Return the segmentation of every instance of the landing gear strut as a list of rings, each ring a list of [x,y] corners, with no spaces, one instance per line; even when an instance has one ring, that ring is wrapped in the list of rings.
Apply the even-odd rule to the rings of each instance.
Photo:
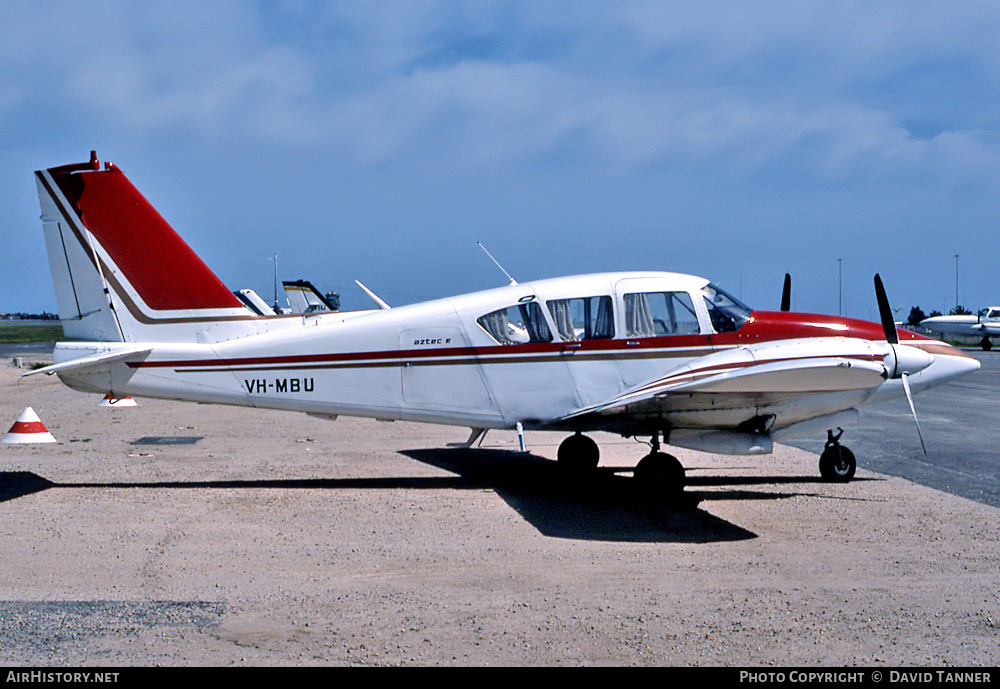
[[[848,449],[840,445],[839,439],[843,433],[842,429],[838,428],[836,434],[832,429],[828,431],[828,438],[824,450],[820,456],[819,465],[821,475],[826,481],[846,483],[852,479],[856,470],[856,460],[854,454]]]
[[[639,462],[634,471],[634,477],[640,484],[644,491],[670,497],[677,497],[683,492],[685,484],[685,470],[679,461],[672,455],[660,452],[659,433],[652,435],[652,451]]]

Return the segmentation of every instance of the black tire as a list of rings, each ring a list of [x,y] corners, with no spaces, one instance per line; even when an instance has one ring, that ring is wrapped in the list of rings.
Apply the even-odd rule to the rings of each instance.
[[[819,462],[820,474],[827,482],[847,483],[854,477],[856,470],[856,460],[854,454],[847,448],[838,444],[827,447],[821,455]]]
[[[652,495],[675,497],[683,492],[685,485],[685,471],[682,465],[674,456],[660,452],[653,452],[642,459],[634,470],[634,476],[643,492]]]
[[[992,348],[992,343],[990,339],[986,337],[984,337],[980,344],[983,351],[990,351]]]
[[[588,472],[594,470],[599,465],[600,452],[596,442],[587,436],[577,433],[563,440],[557,451],[557,461],[560,466],[576,472]]]

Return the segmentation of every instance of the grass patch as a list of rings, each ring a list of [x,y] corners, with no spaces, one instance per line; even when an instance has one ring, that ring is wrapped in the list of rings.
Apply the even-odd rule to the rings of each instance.
[[[61,341],[65,339],[62,326],[58,324],[30,325],[13,325],[3,324],[0,328],[0,344],[15,344],[35,342]]]

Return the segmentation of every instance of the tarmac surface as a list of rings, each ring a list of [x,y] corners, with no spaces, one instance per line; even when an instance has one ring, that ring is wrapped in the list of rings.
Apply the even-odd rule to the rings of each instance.
[[[900,477],[1000,508],[1000,351],[965,350],[981,362],[981,369],[948,384],[914,394],[914,404],[927,451],[923,452],[915,423],[905,398],[862,408],[859,422],[846,427],[840,442],[854,452],[859,465],[875,471]],[[791,441],[793,445],[818,453],[822,451],[826,439],[815,437]]]
[[[996,489],[995,428],[956,403],[993,415],[996,361],[936,402],[933,390],[915,397],[929,451],[924,459],[908,411],[869,411],[843,437],[859,457],[858,478],[846,485],[820,482],[815,453],[782,445],[769,457],[732,457],[677,451],[689,474],[688,505],[669,504],[636,491],[630,470],[649,448],[634,441],[597,433],[603,468],[592,481],[570,482],[553,464],[561,434],[529,433],[527,454],[518,453],[514,433],[489,432],[481,449],[445,449],[467,437],[467,429],[343,418],[331,423],[300,414],[142,400],[133,408],[99,407],[100,397],[72,392],[53,377],[20,378],[8,359],[0,362],[0,420],[10,426],[26,405],[34,408],[59,444],[0,446],[0,617],[0,664],[36,666],[408,665],[861,666],[996,666],[1000,609],[1000,510],[988,503]],[[968,473],[970,431],[939,435],[951,423],[981,424],[982,471],[994,478],[975,501],[872,470],[878,461],[925,464],[933,476]]]

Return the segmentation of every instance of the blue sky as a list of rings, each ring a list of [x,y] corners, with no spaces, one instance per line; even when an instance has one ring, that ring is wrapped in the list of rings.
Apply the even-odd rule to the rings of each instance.
[[[1000,185],[1000,6],[995,3],[614,2],[201,2],[0,2],[0,225],[3,239],[0,311],[55,310],[32,171],[88,158],[90,149],[118,165],[232,290],[249,287],[273,299],[273,254],[277,253],[280,279],[306,279],[341,294],[346,308],[368,308],[357,278],[393,305],[502,285],[507,281],[475,243],[480,240],[518,281],[575,273],[635,269],[671,270],[707,276],[758,308],[778,308],[784,272],[793,274],[796,310],[838,313],[838,258],[842,259],[844,313],[875,318],[872,275],[880,271],[893,304],[904,318],[912,305],[945,311],[955,305],[957,253],[960,303],[975,309],[1000,302],[997,245]]]

